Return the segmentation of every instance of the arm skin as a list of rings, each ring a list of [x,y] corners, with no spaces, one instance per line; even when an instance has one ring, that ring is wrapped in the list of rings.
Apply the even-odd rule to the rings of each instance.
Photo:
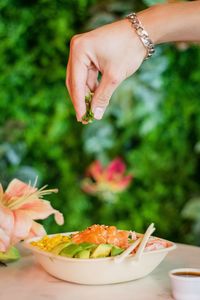
[[[86,111],[85,102],[85,96],[89,90],[94,92],[92,104],[92,109],[95,119],[100,120],[104,113],[111,97],[115,90],[123,80],[135,73],[142,63],[146,55],[146,50],[139,38],[127,19],[109,24],[96,29],[89,32],[74,36],[71,41],[69,58],[67,68],[67,74],[66,83],[76,112],[77,120],[81,121]],[[200,1],[193,1],[191,2],[185,2],[162,4],[156,5],[138,13],[138,17],[144,27],[155,44],[182,41],[200,41]],[[101,82],[97,81],[99,71],[102,75]]]
[[[170,42],[187,41],[200,41],[200,1],[194,1],[190,2],[183,2],[167,4],[162,4],[145,10],[139,14],[141,22],[144,22],[149,31],[149,33],[155,44],[162,43]]]

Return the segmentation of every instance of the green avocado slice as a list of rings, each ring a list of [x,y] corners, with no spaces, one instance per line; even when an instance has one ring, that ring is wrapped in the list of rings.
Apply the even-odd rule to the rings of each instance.
[[[17,260],[21,257],[20,256],[18,249],[14,247],[11,247],[8,251],[4,253],[5,252],[0,252],[0,260],[1,262],[5,262],[5,263]]]
[[[84,243],[79,244],[83,250],[89,250],[87,249],[92,250],[97,247],[97,244],[95,244],[87,242],[82,242]]]
[[[111,251],[111,250],[113,246],[109,244],[99,244],[96,248],[92,253],[90,257],[93,258],[99,258],[108,257],[110,255]]]
[[[77,253],[75,257],[78,258],[90,258],[90,254],[92,250],[93,251],[97,246],[97,245],[92,243],[86,242],[79,244],[81,246],[81,250]]]
[[[115,256],[120,254],[125,250],[121,248],[110,244],[101,244],[97,245],[92,243],[86,242],[80,244],[76,244],[71,242],[64,242],[54,247],[51,251],[51,253],[67,257],[72,257],[85,259],[88,258],[101,258],[111,256]]]
[[[125,251],[124,250],[124,249],[121,248],[116,246],[113,246],[111,250],[111,256],[115,256],[120,254]]]
[[[51,253],[55,254],[56,255],[60,254],[61,251],[70,244],[72,243],[70,242],[65,242],[61,243],[55,246],[51,251]]]
[[[82,250],[77,253],[75,257],[77,258],[86,259],[90,258],[90,254],[91,250],[87,249],[86,250]]]
[[[72,243],[69,244],[69,245],[62,250],[59,254],[59,255],[67,257],[71,257],[71,258],[75,256],[78,252],[82,250],[81,245]]]

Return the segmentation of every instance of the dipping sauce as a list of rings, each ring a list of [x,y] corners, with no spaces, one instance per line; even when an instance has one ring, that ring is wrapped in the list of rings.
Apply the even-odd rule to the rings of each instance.
[[[200,272],[194,272],[190,271],[188,272],[178,272],[172,273],[172,275],[184,277],[199,277],[200,279]]]

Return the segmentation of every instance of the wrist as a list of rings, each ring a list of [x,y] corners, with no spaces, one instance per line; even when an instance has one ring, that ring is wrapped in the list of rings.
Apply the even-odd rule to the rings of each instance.
[[[144,26],[154,44],[166,43],[167,42],[190,41],[195,41],[200,40],[200,34],[198,29],[200,22],[199,16],[200,12],[200,1],[193,1],[189,2],[181,2],[161,4],[156,5],[149,8],[138,13],[138,17],[141,22]]]
[[[155,45],[158,44],[165,42],[164,39],[166,28],[166,23],[164,27],[163,24],[163,20],[164,16],[163,15],[168,5],[169,4],[160,4],[152,6],[138,13],[138,17],[141,22],[148,33],[150,37],[150,38]]]
[[[144,59],[147,59],[151,57],[155,51],[154,45],[147,32],[144,28],[140,21],[139,20],[136,13],[132,13],[128,15],[127,18],[130,22],[135,30],[135,31],[146,50],[146,58]]]

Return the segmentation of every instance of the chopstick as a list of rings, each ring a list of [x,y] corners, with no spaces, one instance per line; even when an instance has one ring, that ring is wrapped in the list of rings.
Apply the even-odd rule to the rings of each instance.
[[[151,224],[150,224],[146,231],[144,235],[140,237],[132,244],[121,254],[114,257],[114,262],[119,263],[123,261],[135,248],[139,245],[138,249],[135,255],[134,256],[134,260],[139,260],[143,252],[147,242],[148,242],[148,240],[151,235],[155,230],[154,223],[153,223]]]
[[[147,229],[139,246],[135,255],[134,256],[134,260],[138,260],[140,259],[142,254],[149,239],[149,238],[151,235],[155,230],[154,223],[152,223]]]
[[[117,263],[119,263],[123,261],[124,259],[125,258],[139,245],[142,239],[141,237],[139,238],[133,243],[121,254],[114,257],[114,261]]]

